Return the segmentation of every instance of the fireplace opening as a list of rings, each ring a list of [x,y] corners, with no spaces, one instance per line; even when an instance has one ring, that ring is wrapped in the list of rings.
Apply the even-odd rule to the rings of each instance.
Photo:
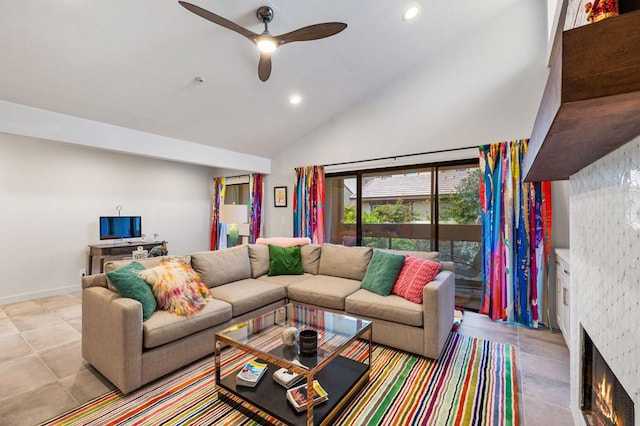
[[[582,399],[582,408],[587,424],[601,426],[634,426],[634,402],[619,381],[586,332],[584,332],[584,339],[582,371],[583,376]]]

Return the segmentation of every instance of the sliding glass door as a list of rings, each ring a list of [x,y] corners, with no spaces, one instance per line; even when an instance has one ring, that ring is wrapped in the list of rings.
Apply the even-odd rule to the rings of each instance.
[[[481,252],[480,248],[481,236],[479,190],[479,169],[477,165],[461,166],[438,167],[438,250],[441,256],[441,260],[453,261],[456,275],[456,304],[475,310],[479,310],[482,290],[481,271]]]
[[[357,206],[358,184],[359,178],[354,175],[347,175],[345,176],[337,176],[325,179],[325,234],[328,238],[329,242],[349,246],[353,246],[357,245]]]
[[[478,310],[481,294],[480,268],[481,264],[478,184],[478,161],[471,161],[398,169],[370,170],[336,174],[327,174],[325,182],[326,192],[326,234],[332,244],[355,245],[398,250],[440,251],[442,261],[453,261],[456,275],[456,304]]]

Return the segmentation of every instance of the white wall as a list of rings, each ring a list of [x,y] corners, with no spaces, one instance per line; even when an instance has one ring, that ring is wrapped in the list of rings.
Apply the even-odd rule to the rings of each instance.
[[[341,113],[333,120],[282,152],[272,159],[272,174],[266,179],[265,214],[267,236],[287,236],[292,234],[292,209],[293,169],[298,166],[359,160],[461,147],[466,147],[512,139],[529,138],[548,74],[546,63],[547,37],[547,4],[538,0],[517,1],[481,27],[474,30],[461,39],[444,46],[441,54],[425,59],[424,63],[370,96],[354,107]],[[287,209],[273,208],[273,186],[288,185],[289,202]]]
[[[122,215],[141,215],[143,231],[150,240],[155,232],[168,242],[169,254],[182,254],[209,249],[212,177],[216,169],[97,150],[26,137],[0,133],[0,256],[3,271],[0,281],[0,305],[80,289],[79,269],[86,268],[88,244],[99,242],[98,217],[102,215],[117,215],[116,206],[122,205]]]

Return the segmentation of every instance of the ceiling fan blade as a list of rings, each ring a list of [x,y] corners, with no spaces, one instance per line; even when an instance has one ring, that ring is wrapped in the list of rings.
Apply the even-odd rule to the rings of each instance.
[[[270,77],[272,66],[271,57],[271,53],[261,53],[258,70],[259,79],[264,82]]]
[[[179,1],[178,3],[191,12],[203,18],[240,34],[252,41],[254,41],[259,35],[233,22],[193,4],[183,1]]]
[[[281,41],[281,44],[299,41],[306,41],[315,40],[332,36],[344,30],[347,26],[347,24],[338,22],[326,23],[316,24],[298,29],[275,37]]]

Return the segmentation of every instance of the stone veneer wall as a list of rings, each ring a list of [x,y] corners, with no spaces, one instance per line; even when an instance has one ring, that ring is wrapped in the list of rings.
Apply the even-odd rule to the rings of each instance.
[[[640,426],[640,141],[639,137],[572,176],[570,180],[571,193],[570,216],[571,284],[570,304],[571,314],[571,340],[570,344],[572,408],[576,425],[584,424],[579,405],[580,372],[581,364],[580,354],[582,327],[586,330],[635,403],[635,424]]]

